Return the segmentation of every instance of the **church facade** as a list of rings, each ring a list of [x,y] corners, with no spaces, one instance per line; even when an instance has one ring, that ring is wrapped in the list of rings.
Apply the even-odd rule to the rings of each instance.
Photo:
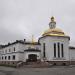
[[[0,64],[4,64],[17,65],[18,63],[31,62],[47,62],[54,65],[66,65],[75,64],[75,47],[69,46],[70,38],[70,36],[66,35],[61,29],[56,27],[56,23],[53,16],[52,18],[51,16],[51,20],[49,24],[49,29],[46,30],[38,40],[38,42],[33,42],[35,41],[29,42],[27,42],[26,39],[22,40],[16,40],[16,41],[12,43],[8,43],[7,45],[0,45]]]

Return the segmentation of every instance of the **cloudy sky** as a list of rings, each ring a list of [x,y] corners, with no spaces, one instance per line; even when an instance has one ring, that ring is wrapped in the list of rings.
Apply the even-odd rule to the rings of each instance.
[[[0,44],[10,42],[10,41],[21,40],[25,38],[28,40],[31,40],[31,37],[33,34],[36,40],[41,36],[45,29],[46,30],[48,27],[48,25],[50,21],[50,17],[53,16],[54,16],[57,23],[57,27],[61,28],[65,33],[71,37],[71,44],[75,45],[75,0],[0,0]]]

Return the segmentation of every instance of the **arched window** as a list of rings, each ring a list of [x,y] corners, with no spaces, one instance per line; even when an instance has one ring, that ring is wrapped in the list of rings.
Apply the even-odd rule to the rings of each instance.
[[[54,57],[56,57],[56,43],[54,43]]]
[[[11,52],[11,49],[9,49],[9,52]]]
[[[7,53],[7,50],[5,50],[5,53]]]
[[[15,46],[14,48],[14,53],[15,51]]]
[[[46,57],[45,50],[45,43],[43,43],[43,57],[45,58]]]
[[[14,54],[12,57],[12,58],[14,61],[16,57],[15,56]]]
[[[10,60],[10,56],[8,56],[8,60]]]
[[[60,59],[60,43],[56,44],[58,45],[58,56]]]
[[[63,45],[62,43],[61,46],[61,56],[64,57]]]
[[[3,57],[2,55],[2,59],[3,61]]]
[[[7,58],[7,56],[5,56],[5,61]]]

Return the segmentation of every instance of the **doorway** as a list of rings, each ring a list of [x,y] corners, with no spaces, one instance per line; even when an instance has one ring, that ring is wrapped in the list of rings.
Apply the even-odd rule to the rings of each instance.
[[[35,54],[29,54],[28,57],[28,61],[31,62],[36,62],[37,60],[37,55]]]

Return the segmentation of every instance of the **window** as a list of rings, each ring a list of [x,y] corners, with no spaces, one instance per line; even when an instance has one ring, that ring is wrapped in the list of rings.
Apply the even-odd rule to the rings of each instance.
[[[8,60],[10,60],[10,56],[8,56]]]
[[[7,50],[5,50],[5,53],[7,53]]]
[[[60,59],[60,43],[58,43],[58,56]]]
[[[15,51],[15,46],[14,48],[14,53]]]
[[[45,43],[43,43],[43,57],[45,58],[46,57],[45,50]]]
[[[12,59],[15,60],[15,55],[14,56],[13,54]]]
[[[2,59],[3,61],[3,57],[2,55]]]
[[[10,48],[9,51],[10,52],[11,52]]]
[[[54,57],[56,57],[56,44],[54,42]]]
[[[64,56],[63,45],[62,43],[61,45],[61,54],[63,58]]]
[[[7,53],[7,50],[5,50],[5,53]]]
[[[7,58],[7,56],[5,56],[5,61]]]

